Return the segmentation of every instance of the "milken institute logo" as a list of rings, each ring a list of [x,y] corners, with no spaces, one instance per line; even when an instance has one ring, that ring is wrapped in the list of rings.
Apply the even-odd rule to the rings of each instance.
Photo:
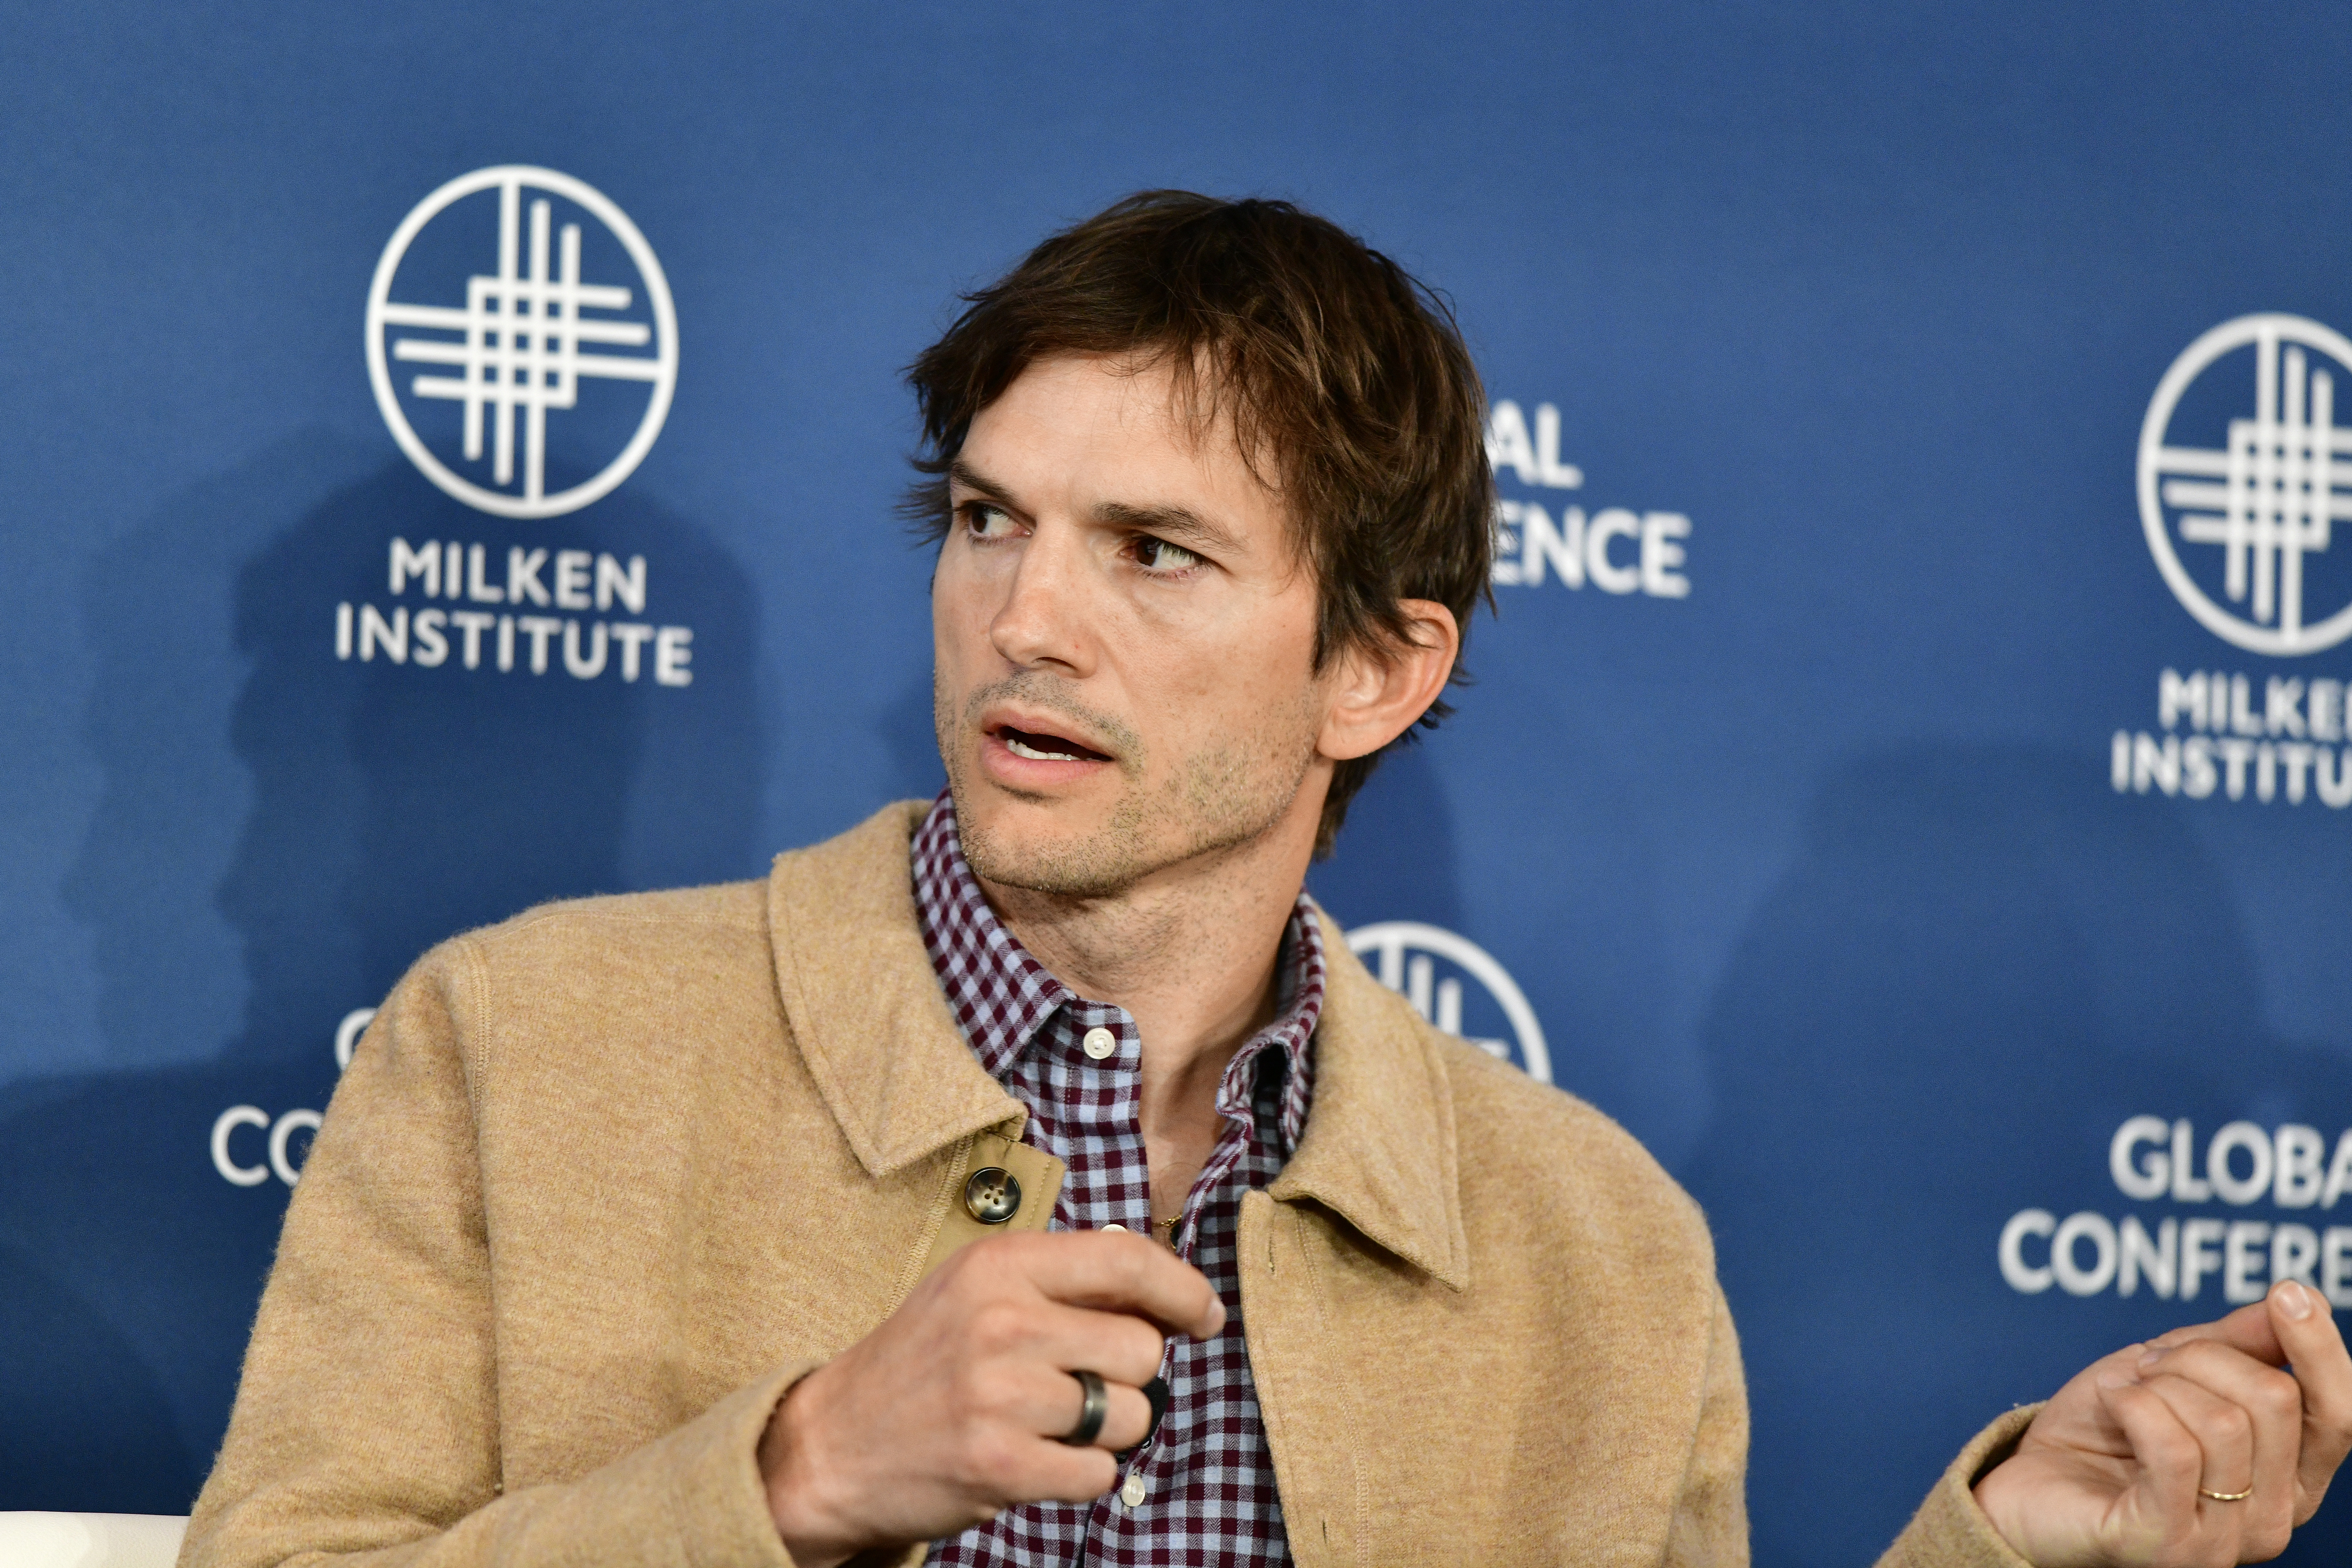
[[[2175,361],[2162,380],[2146,415],[2137,459],[2139,509],[2147,542],[2165,580],[2183,605],[2211,632],[2249,653],[2290,656],[2320,652],[2352,635],[2352,603],[2314,621],[2305,599],[2306,559],[2330,549],[2333,523],[2352,518],[2352,430],[2335,423],[2335,371],[2352,372],[2352,341],[2322,324],[2288,314],[2258,314],[2238,318],[2205,332]],[[2183,394],[2221,359],[2251,346],[2253,350],[2252,417],[2231,417],[2219,447],[2172,444],[2172,428]],[[2220,547],[2223,602],[2217,601],[2184,564],[2175,543]]]
[[[401,448],[435,486],[479,510],[509,517],[543,519],[576,510],[608,493],[630,474],[655,443],[672,401],[678,347],[672,298],[657,258],[631,219],[600,192],[571,176],[545,168],[508,165],[482,169],[451,181],[424,199],[398,226],[376,267],[366,309],[366,358],[378,406]],[[404,260],[427,226],[471,196],[493,191],[499,203],[495,270],[467,277],[464,305],[394,301],[391,294]],[[641,419],[618,454],[591,476],[550,495],[546,489],[548,415],[578,407],[584,379],[643,384],[647,392]],[[457,469],[444,462],[415,428],[387,360],[454,371],[416,374],[405,389],[410,399],[455,402],[463,410]],[[555,223],[551,197],[572,204],[600,222],[633,262],[642,287],[582,279],[582,225]],[[391,329],[414,329],[419,335],[395,336]]]

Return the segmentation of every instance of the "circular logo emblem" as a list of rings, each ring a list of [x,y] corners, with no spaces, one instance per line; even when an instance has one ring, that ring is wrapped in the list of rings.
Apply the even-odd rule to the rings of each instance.
[[[394,438],[417,468],[443,491],[485,512],[518,518],[549,517],[577,510],[611,491],[633,471],[656,439],[673,398],[677,352],[674,305],[660,265],[639,230],[615,204],[587,183],[550,169],[509,164],[475,171],[433,191],[399,225],[378,261],[366,306],[366,356],[375,399]],[[550,455],[550,415],[575,422],[580,437]],[[398,384],[392,364],[424,367]]]
[[[2179,357],[2162,379],[2143,423],[2137,464],[2138,503],[2147,541],[2169,588],[2198,622],[2238,648],[2269,655],[2300,655],[2328,649],[2352,633],[2352,597],[2341,568],[2326,580],[2336,591],[2306,596],[2332,539],[2332,523],[2352,518],[2352,428],[2336,424],[2334,393],[2338,375],[2352,376],[2352,341],[2321,323],[2282,313],[2237,318],[2203,334]],[[2185,562],[2179,546],[2200,547]]]
[[[1504,1061],[1512,1061],[1538,1082],[1552,1083],[1551,1065],[1542,1030],[1524,994],[1499,963],[1472,941],[1443,928],[1412,922],[1385,922],[1360,926],[1347,933],[1348,945],[1384,986],[1405,996],[1424,1019]]]

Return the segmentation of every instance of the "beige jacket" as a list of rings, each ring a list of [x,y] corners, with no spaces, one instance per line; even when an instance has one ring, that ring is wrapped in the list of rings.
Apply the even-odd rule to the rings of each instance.
[[[946,1009],[917,928],[907,860],[920,805],[907,804],[821,847],[780,856],[767,883],[554,904],[437,947],[393,992],[342,1078],[291,1204],[223,1451],[196,1506],[183,1563],[224,1568],[333,1556],[373,1564],[609,1563],[705,1568],[788,1563],[766,1512],[753,1451],[772,1408],[793,1380],[875,1329],[918,1278],[976,1134],[1018,1132],[1025,1113],[976,1062]],[[1239,1238],[1245,1337],[1296,1560],[1300,1563],[1745,1564],[1746,1407],[1738,1354],[1701,1214],[1628,1135],[1600,1113],[1429,1028],[1332,940],[1311,1118],[1294,1158],[1269,1189],[1244,1199]],[[1917,1568],[2016,1567],[1967,1497],[1966,1479],[2020,1424],[1991,1428],[1936,1490],[1889,1560]]]

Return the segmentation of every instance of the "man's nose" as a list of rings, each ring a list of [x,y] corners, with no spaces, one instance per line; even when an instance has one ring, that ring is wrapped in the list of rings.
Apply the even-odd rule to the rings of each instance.
[[[1050,670],[1076,679],[1093,673],[1095,639],[1087,608],[1093,575],[1076,530],[1040,527],[1025,544],[1007,584],[1006,596],[990,622],[991,642],[1001,656],[1016,668]]]

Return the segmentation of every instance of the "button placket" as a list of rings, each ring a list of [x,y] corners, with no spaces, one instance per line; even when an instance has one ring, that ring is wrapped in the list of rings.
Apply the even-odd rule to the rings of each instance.
[[[1059,1105],[1062,1125],[1073,1145],[1073,1156],[1139,1172],[1145,1167],[1139,1118],[1139,1080],[1129,1070],[1136,1061],[1133,1020],[1117,1006],[1073,998],[1052,1024],[1050,1046],[1054,1077],[1071,1096]],[[1116,1196],[1107,1193],[1094,1205],[1091,1218],[1078,1222],[1098,1228],[1111,1222],[1137,1234],[1150,1234],[1149,1184],[1128,1181]]]
[[[917,844],[917,877],[925,899],[926,936],[943,931],[932,955],[982,1062],[1032,1110],[1027,1140],[1068,1162],[1072,1175],[1054,1203],[1053,1228],[1121,1227],[1147,1234],[1150,1214],[1139,1127],[1134,1021],[1118,1008],[1069,993],[997,925],[956,852],[952,806],[940,802]],[[1278,1536],[1261,1528],[1278,1519],[1262,1440],[1254,1448],[1217,1423],[1256,1419],[1237,1315],[1228,1334],[1201,1344],[1173,1335],[1160,1374],[1186,1395],[1147,1445],[1127,1455],[1108,1491],[1087,1506],[1041,1505],[980,1530],[978,1544],[954,1543],[940,1560],[961,1565],[1024,1555],[1034,1542],[1043,1560],[1098,1564],[1207,1546],[1202,1561],[1249,1556]],[[1296,1146],[1311,1095],[1311,1069],[1221,1086],[1217,1108],[1230,1122],[1244,1112],[1262,1132],[1233,1164],[1218,1160],[1221,1183],[1232,1186],[1243,1163],[1254,1172],[1245,1186],[1262,1189]],[[1302,996],[1319,1005],[1326,977],[1312,911],[1302,903],[1282,944],[1281,1016],[1288,1021]],[[1222,1286],[1234,1261],[1223,1196],[1187,1194],[1181,1242]],[[1195,1469],[1204,1465],[1230,1469],[1245,1491],[1238,1513],[1212,1497],[1206,1516],[1192,1517]],[[1315,1018],[1312,1012],[1259,1042],[1304,1068]],[[1087,1034],[1099,1027],[1113,1035],[1114,1050],[1099,1059],[1087,1049]],[[1121,1496],[1131,1476],[1142,1482],[1139,1504]],[[952,960],[983,977],[975,983]]]

